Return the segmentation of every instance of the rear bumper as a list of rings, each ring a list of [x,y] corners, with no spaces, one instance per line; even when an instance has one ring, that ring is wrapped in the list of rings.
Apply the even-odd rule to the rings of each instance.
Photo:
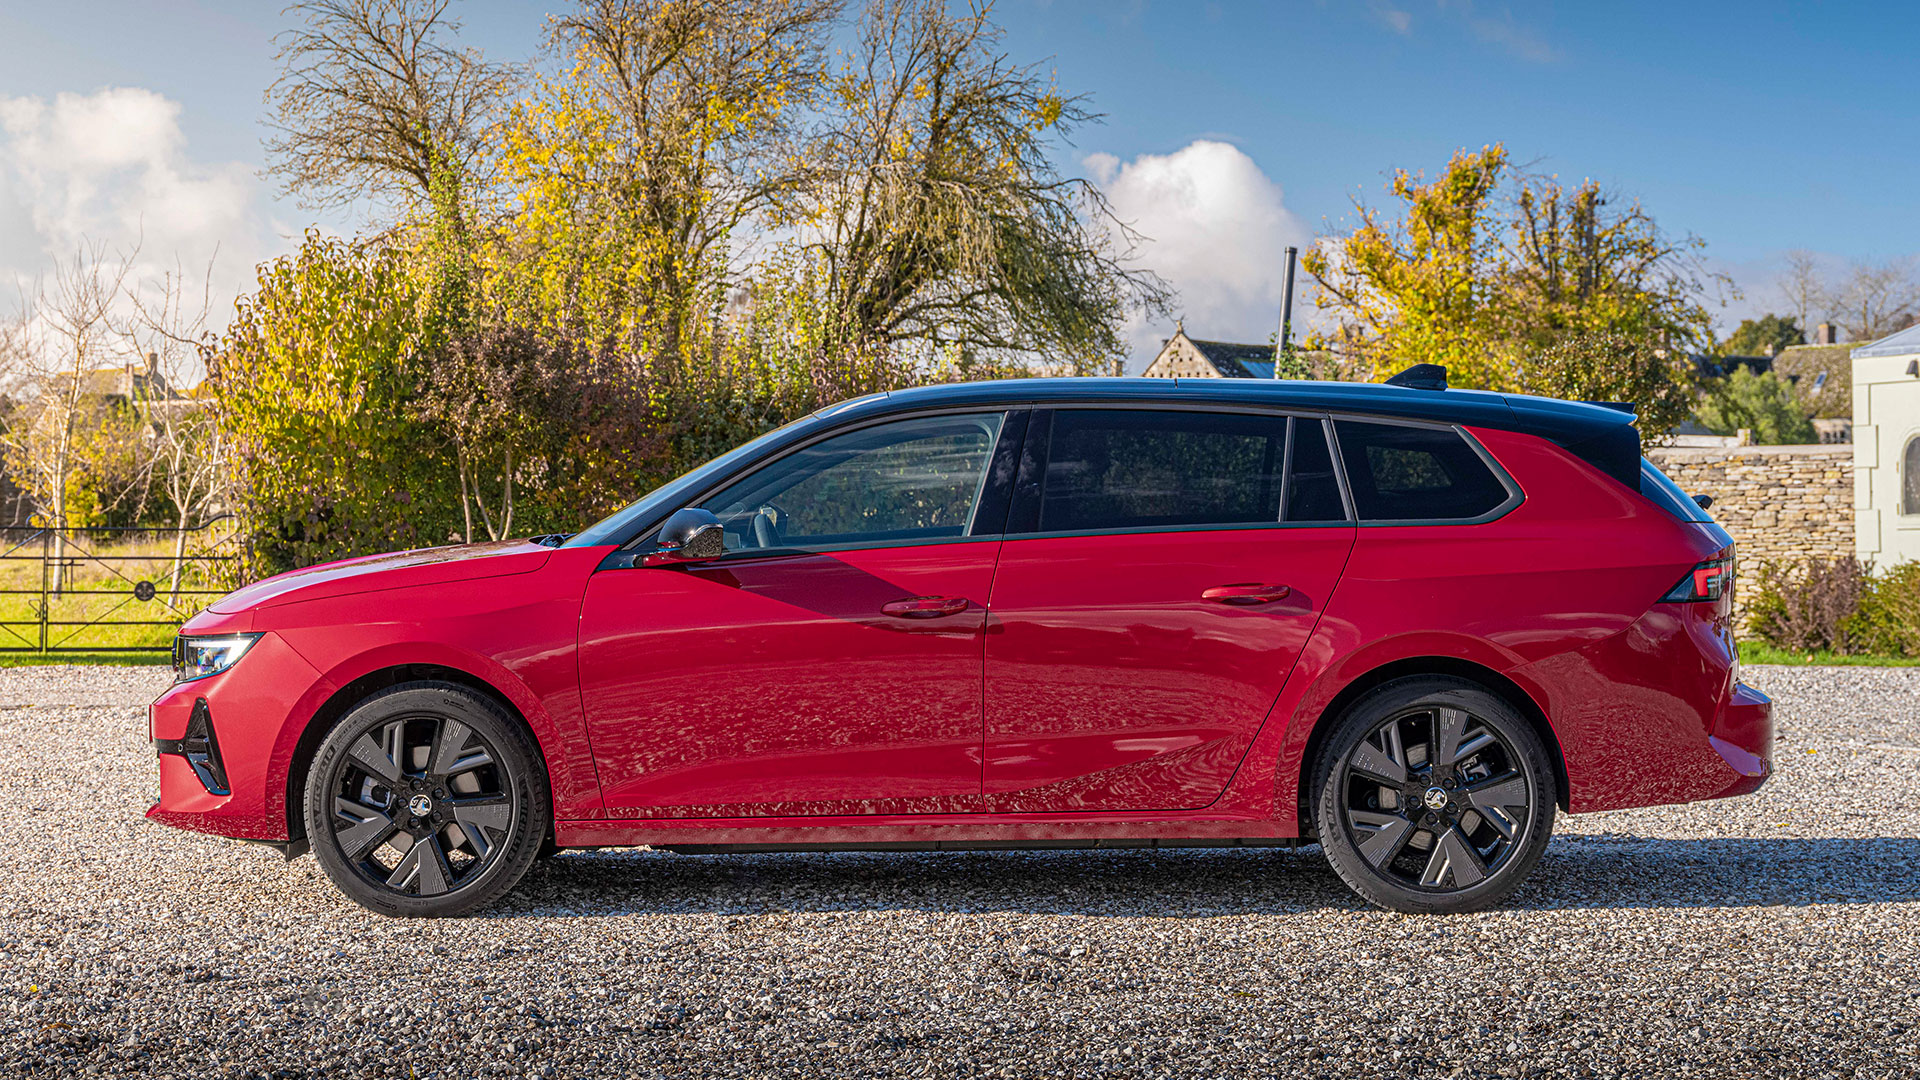
[[[1734,691],[1719,716],[1709,737],[1709,744],[1736,775],[1716,797],[1728,797],[1746,794],[1758,789],[1772,774],[1773,729],[1771,700],[1764,694],[1742,683],[1735,683]]]

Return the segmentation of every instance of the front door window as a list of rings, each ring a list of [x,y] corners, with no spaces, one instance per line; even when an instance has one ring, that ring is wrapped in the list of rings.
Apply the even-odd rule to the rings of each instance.
[[[725,522],[728,550],[817,549],[883,543],[935,542],[968,536],[1004,417],[1003,412],[918,418],[874,426],[823,440],[785,456],[718,493],[702,504]]]

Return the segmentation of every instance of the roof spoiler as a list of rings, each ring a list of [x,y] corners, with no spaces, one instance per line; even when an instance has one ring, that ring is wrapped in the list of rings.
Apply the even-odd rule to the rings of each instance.
[[[1584,400],[1583,403],[1613,410],[1637,417],[1638,406],[1631,402]]]
[[[1420,363],[1412,366],[1385,380],[1385,385],[1424,390],[1446,390],[1448,387],[1446,366],[1428,363]]]

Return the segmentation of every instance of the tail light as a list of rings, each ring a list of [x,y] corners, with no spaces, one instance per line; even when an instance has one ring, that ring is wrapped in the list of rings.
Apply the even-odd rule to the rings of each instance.
[[[1715,601],[1731,595],[1734,579],[1734,560],[1731,552],[1698,563],[1662,598],[1661,602],[1690,602]]]

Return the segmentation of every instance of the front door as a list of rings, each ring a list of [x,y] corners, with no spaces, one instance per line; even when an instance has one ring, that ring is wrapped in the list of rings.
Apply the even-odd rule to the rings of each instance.
[[[764,466],[703,502],[727,524],[727,555],[706,564],[605,569],[593,575],[584,601],[579,652],[583,700],[608,813],[615,816],[718,816],[968,812],[981,805],[982,635],[1001,522],[975,519],[1005,415],[996,412],[900,419],[829,437]]]
[[[1355,538],[1335,475],[1322,419],[1284,416],[1167,410],[1081,409],[1036,414],[994,585],[986,652],[986,796],[991,812],[1200,809],[1218,799],[1268,713],[1336,585]]]

